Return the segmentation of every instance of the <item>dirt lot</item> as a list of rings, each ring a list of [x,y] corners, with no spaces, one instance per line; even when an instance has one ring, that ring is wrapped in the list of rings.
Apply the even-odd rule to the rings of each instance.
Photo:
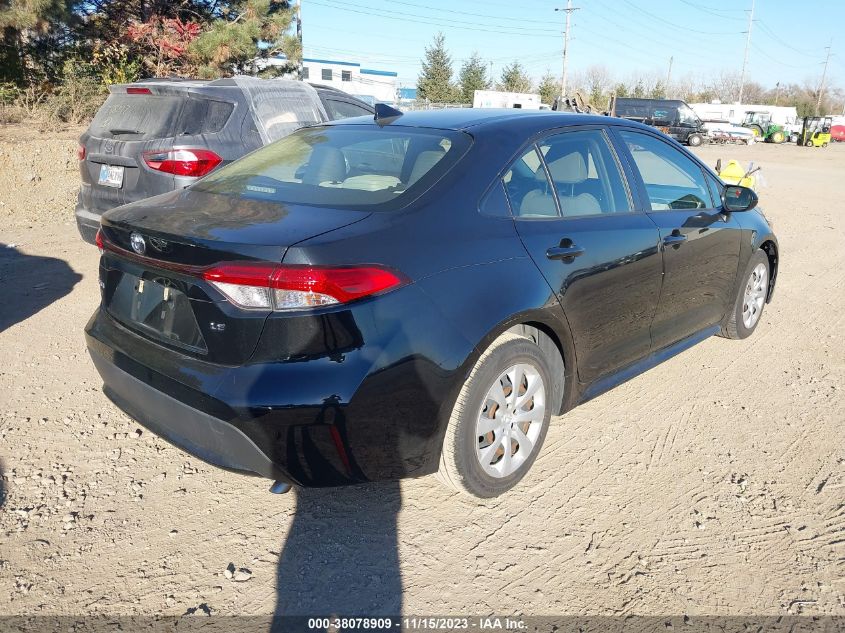
[[[768,183],[761,201],[780,238],[782,263],[777,291],[754,338],[741,342],[712,339],[553,422],[542,455],[522,486],[502,500],[478,504],[447,492],[433,479],[271,496],[264,481],[218,471],[178,451],[129,420],[106,400],[84,347],[82,328],[98,302],[96,250],[80,242],[71,216],[76,186],[75,131],[48,137],[20,127],[0,129],[0,243],[0,380],[0,443],[5,501],[0,514],[0,614],[372,613],[441,614],[845,614],[845,218],[841,189],[845,168],[845,145],[816,149],[766,145],[698,150],[711,164],[719,156],[758,161]]]

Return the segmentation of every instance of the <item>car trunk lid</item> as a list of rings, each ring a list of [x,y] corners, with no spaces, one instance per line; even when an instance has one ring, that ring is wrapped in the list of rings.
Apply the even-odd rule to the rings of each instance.
[[[179,190],[110,211],[103,216],[102,229],[104,252],[100,271],[104,308],[119,322],[139,335],[189,355],[228,365],[242,364],[249,358],[258,340],[269,310],[245,310],[232,304],[202,276],[205,269],[222,262],[245,261],[281,262],[288,247],[299,242],[362,220],[369,216],[369,212],[282,204],[189,190]]]

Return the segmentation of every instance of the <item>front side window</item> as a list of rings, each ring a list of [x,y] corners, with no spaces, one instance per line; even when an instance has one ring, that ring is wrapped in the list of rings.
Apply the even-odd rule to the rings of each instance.
[[[698,128],[701,123],[695,112],[688,105],[681,105],[678,109],[679,121],[682,126]]]
[[[553,191],[553,186],[549,180],[541,158],[534,145],[513,163],[502,179],[514,217],[558,217],[558,210]]]
[[[645,185],[652,211],[657,211],[712,208],[712,203],[702,169],[680,150],[650,135],[631,131],[621,131],[620,133],[630,152]]]
[[[322,79],[322,80],[327,81],[329,81],[333,80],[333,73],[332,69],[322,69],[321,73]]]
[[[552,179],[563,217],[568,217],[631,212],[631,204],[619,164],[602,130],[582,130],[559,134],[543,140],[539,145]]]
[[[455,165],[471,145],[471,137],[461,132],[431,129],[423,130],[393,126],[383,128],[353,125],[317,127],[303,129],[244,157],[204,178],[193,186],[200,191],[268,201],[351,208],[364,208],[375,211],[392,210],[424,191]]]

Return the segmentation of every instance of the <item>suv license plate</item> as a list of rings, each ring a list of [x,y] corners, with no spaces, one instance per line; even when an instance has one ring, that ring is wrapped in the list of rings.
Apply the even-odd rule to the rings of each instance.
[[[122,187],[124,174],[124,166],[115,166],[102,164],[100,168],[100,172],[98,180],[98,184],[104,186],[118,188]]]

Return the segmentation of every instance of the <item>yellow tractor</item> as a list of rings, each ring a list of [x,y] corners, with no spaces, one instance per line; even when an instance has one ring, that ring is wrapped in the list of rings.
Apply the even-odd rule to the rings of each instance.
[[[802,132],[798,140],[798,144],[808,147],[827,147],[831,141],[832,117],[806,117],[803,122]]]

